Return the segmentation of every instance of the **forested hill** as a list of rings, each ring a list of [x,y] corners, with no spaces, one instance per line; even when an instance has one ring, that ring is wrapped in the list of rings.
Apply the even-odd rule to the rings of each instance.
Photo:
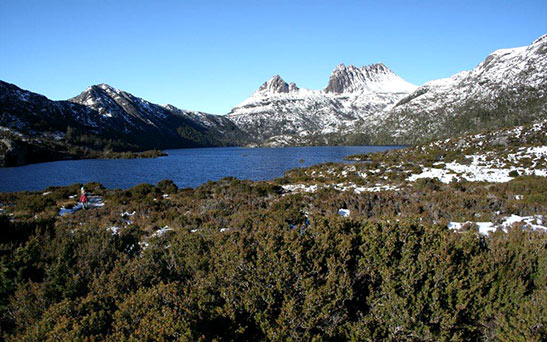
[[[91,86],[79,95],[67,101],[52,101],[41,95],[21,89],[14,85],[0,81],[0,165],[9,166],[59,159],[99,157],[108,157],[109,152],[141,151],[155,149],[240,145],[245,143],[244,135],[231,121],[221,116],[182,110],[170,105],[163,106],[157,105],[105,84]]]

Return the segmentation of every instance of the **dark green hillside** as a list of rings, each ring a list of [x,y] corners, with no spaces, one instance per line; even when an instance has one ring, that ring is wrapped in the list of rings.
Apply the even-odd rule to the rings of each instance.
[[[449,138],[492,130],[496,130],[519,125],[529,124],[547,117],[547,103],[541,94],[546,91],[545,87],[538,89],[521,86],[522,87],[501,91],[495,99],[487,100],[476,100],[472,98],[461,104],[453,104],[426,111],[420,111],[413,108],[409,109],[404,107],[394,115],[387,116],[380,127],[376,127],[372,133],[364,126],[363,130],[367,133],[373,135],[378,143],[399,144],[413,144],[422,143],[429,140],[435,140]],[[394,136],[393,132],[404,132]],[[398,110],[398,106],[393,107]]]
[[[172,106],[162,106],[153,104],[129,94],[105,85],[92,86],[77,97],[66,101],[52,101],[43,96],[19,88],[15,85],[0,81],[0,166],[14,166],[38,162],[63,159],[92,158],[110,158],[127,157],[133,153],[159,149],[241,145],[246,141],[242,132],[230,121],[226,118],[209,114],[183,111]],[[139,157],[152,155],[154,153],[138,154]]]

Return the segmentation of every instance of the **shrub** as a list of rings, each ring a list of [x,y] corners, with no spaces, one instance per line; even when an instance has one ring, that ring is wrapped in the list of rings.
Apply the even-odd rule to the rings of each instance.
[[[519,175],[518,171],[517,170],[513,170],[511,171],[510,171],[508,175],[510,176],[508,177],[518,177]]]
[[[176,193],[178,190],[178,188],[175,183],[171,180],[162,180],[157,183],[156,188],[160,190],[160,192],[167,194]]]

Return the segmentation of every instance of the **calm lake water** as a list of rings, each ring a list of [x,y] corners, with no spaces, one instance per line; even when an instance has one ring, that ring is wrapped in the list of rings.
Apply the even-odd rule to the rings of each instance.
[[[346,155],[387,150],[401,147],[393,146],[327,146],[323,147],[248,148],[234,147],[167,150],[168,156],[150,159],[82,160],[60,161],[36,164],[10,168],[0,168],[0,192],[8,192],[28,190],[42,190],[49,186],[62,186],[77,183],[99,182],[108,188],[120,188],[125,189],[141,183],[154,184],[163,179],[171,179],[180,187],[195,187],[210,180],[214,181],[229,176],[241,179],[264,180],[281,177],[286,170],[327,162],[341,162]]]

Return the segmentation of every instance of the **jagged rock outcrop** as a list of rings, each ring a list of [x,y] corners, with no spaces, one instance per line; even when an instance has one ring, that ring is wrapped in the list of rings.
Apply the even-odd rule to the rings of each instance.
[[[289,93],[289,85],[278,75],[276,75],[262,85],[259,89],[259,91],[262,91],[274,93]]]

